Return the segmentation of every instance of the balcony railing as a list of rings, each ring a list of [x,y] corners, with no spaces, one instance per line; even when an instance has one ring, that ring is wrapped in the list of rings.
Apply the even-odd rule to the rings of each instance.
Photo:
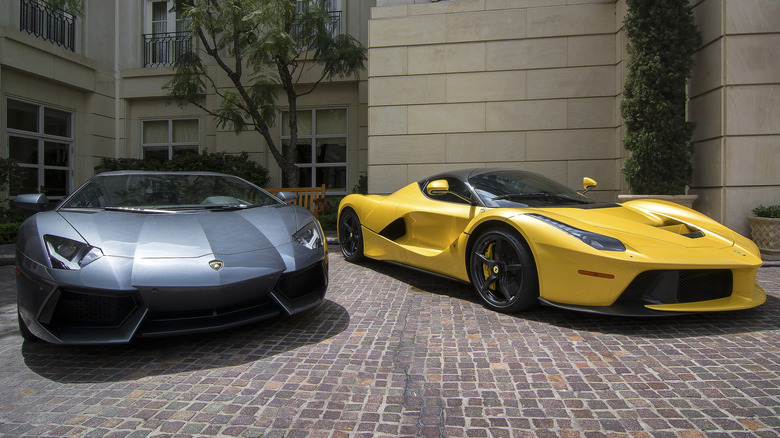
[[[330,10],[331,11],[326,11],[329,17],[329,21],[326,25],[329,33],[331,37],[335,37],[337,35],[341,33],[341,19],[342,11]],[[301,31],[300,26],[295,26],[290,33],[292,37],[299,45],[304,47],[310,45],[305,41],[303,41],[303,36],[301,35]]]
[[[165,33],[144,34],[144,67],[152,67],[174,65],[176,61],[182,54],[189,53],[192,49],[192,42],[191,38],[187,32],[171,32]]]
[[[52,8],[35,0],[20,0],[20,30],[25,31],[30,34],[72,51],[75,51],[75,18],[61,10]]]

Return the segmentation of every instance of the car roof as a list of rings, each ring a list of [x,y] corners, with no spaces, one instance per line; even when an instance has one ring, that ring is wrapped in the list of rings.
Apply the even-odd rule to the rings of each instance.
[[[130,175],[169,175],[173,174],[184,175],[201,175],[224,176],[234,176],[232,175],[214,172],[200,171],[152,171],[130,170],[121,170],[117,171],[102,172],[94,176]]]
[[[520,172],[525,172],[519,170],[504,168],[464,168],[440,173],[420,180],[419,183],[424,183],[438,179],[452,177],[464,181],[468,181],[469,178],[473,176],[500,171],[505,171],[510,170]]]

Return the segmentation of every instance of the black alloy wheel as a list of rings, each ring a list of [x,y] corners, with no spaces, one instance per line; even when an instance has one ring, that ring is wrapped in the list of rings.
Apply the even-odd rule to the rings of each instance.
[[[349,208],[342,211],[339,218],[338,231],[338,235],[340,247],[345,259],[350,262],[356,262],[364,260],[362,231],[360,221],[355,211]]]
[[[500,228],[494,228],[480,234],[472,248],[470,259],[470,277],[473,285],[486,305],[493,310],[505,313],[512,313],[532,308],[538,304],[538,279],[534,261],[529,248],[522,239],[514,233]]]

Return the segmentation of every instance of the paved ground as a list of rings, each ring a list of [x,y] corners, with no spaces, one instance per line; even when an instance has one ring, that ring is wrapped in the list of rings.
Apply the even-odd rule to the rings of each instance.
[[[291,319],[276,319],[250,327],[213,334],[138,342],[125,346],[78,348],[23,342],[16,331],[13,267],[0,266],[0,432],[7,436],[194,436],[202,435],[287,437],[320,436],[431,436],[507,437],[511,436],[620,437],[780,436],[780,266],[762,267],[758,278],[770,295],[766,305],[750,311],[649,320],[594,316],[544,308],[512,317],[485,310],[474,298],[468,286],[378,262],[352,265],[331,249],[331,284],[325,305]]]

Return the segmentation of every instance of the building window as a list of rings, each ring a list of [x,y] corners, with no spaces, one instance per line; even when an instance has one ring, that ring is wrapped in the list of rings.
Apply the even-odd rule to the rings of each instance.
[[[186,22],[182,16],[182,6],[190,0],[147,0],[145,7],[146,21],[144,39],[144,67],[174,65],[179,56],[192,50],[192,41],[186,29]]]
[[[75,51],[75,16],[58,9],[52,8],[44,2],[39,0],[20,0],[20,29],[30,34],[72,51]]]
[[[71,174],[71,157],[73,142],[73,117],[71,112],[12,99],[7,99],[7,110],[8,157],[18,161],[20,178],[10,188],[10,195],[26,193],[43,193],[53,199],[61,199],[69,193]]]
[[[297,14],[301,14],[309,10],[312,5],[317,5],[328,14],[329,20],[326,24],[328,32],[332,38],[341,33],[341,19],[342,13],[341,4],[341,0],[296,0],[296,6]],[[306,36],[302,35],[301,27],[297,24],[291,31],[291,35],[293,39],[303,46],[307,46],[311,43],[305,40]]]
[[[295,160],[297,166],[300,170],[299,187],[315,187],[325,184],[329,194],[341,194],[346,193],[347,174],[347,131],[347,108],[328,108],[326,109],[297,110],[297,119],[298,133]],[[281,115],[281,138],[284,152],[289,148],[290,139],[289,118],[289,111],[283,111]]]
[[[142,154],[144,159],[152,159],[164,162],[177,156],[195,153],[199,153],[199,119],[167,119],[165,120],[148,120],[142,121]]]

